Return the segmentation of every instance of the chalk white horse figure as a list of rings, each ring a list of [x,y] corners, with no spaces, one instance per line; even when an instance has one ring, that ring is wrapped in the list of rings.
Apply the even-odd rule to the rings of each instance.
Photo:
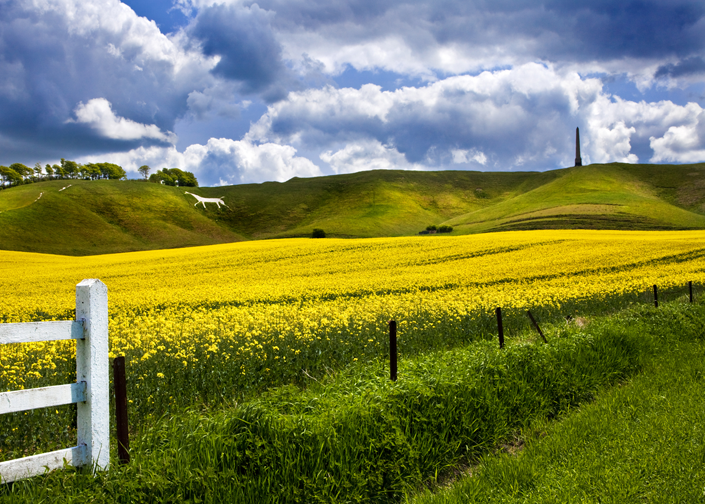
[[[217,198],[205,198],[189,192],[185,192],[185,194],[189,194],[195,197],[198,201],[193,205],[196,206],[201,203],[205,209],[206,207],[205,203],[216,203],[219,209],[221,204],[228,208],[229,208],[223,201],[223,197]]]

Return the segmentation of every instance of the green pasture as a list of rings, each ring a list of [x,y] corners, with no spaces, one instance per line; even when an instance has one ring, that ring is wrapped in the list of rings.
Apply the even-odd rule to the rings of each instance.
[[[275,182],[218,187],[190,188],[172,187],[132,180],[57,180],[24,185],[0,191],[0,249],[75,255],[85,255],[210,244],[252,239],[310,236],[314,228],[323,229],[330,237],[366,237],[414,235],[431,224],[453,226],[456,234],[522,229],[705,229],[705,164],[681,165],[633,165],[614,163],[540,172],[492,172],[446,171],[428,172],[385,170]],[[205,197],[223,197],[228,207],[219,209],[212,203],[204,209],[192,196],[184,194],[186,190]]]

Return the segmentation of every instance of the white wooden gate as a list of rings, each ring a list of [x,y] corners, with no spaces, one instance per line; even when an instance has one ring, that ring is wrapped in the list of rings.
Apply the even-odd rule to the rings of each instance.
[[[109,379],[107,287],[98,279],[88,279],[80,282],[76,287],[76,321],[0,324],[0,344],[23,343],[72,339],[76,339],[77,382],[70,384],[0,393],[0,414],[77,403],[77,446],[0,463],[0,482],[6,483],[63,467],[64,459],[73,466],[91,465],[94,469],[107,469],[109,465]]]

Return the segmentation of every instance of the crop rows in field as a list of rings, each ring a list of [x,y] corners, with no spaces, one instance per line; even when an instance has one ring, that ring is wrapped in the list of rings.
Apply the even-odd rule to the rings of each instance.
[[[0,260],[0,320],[7,322],[72,318],[75,285],[84,278],[100,278],[109,288],[110,320],[110,356],[126,355],[132,419],[138,420],[199,403],[214,404],[231,399],[241,399],[269,387],[285,383],[304,383],[312,377],[357,361],[375,361],[385,356],[387,320],[398,320],[400,356],[452,346],[490,337],[493,331],[493,309],[500,305],[508,316],[518,321],[527,307],[545,321],[571,313],[595,313],[617,307],[657,283],[662,289],[705,281],[705,232],[636,232],[542,231],[451,237],[423,237],[353,240],[279,240],[87,257],[72,257],[6,252]],[[9,390],[61,383],[73,380],[75,342],[7,345],[0,354],[0,389]],[[64,425],[71,408],[35,412],[46,423]],[[18,416],[8,422],[23,423]]]

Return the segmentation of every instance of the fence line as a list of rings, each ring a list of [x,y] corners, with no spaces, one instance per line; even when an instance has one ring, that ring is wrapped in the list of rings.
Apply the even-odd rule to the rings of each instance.
[[[76,360],[77,382],[70,384],[0,393],[0,414],[77,403],[77,446],[69,448],[8,461],[0,462],[0,482],[7,483],[63,467],[64,461],[75,466],[91,465],[94,469],[107,469],[109,465],[109,425],[108,320],[107,287],[98,279],[86,279],[76,285],[76,321],[0,324],[0,344],[24,343],[76,339]]]

